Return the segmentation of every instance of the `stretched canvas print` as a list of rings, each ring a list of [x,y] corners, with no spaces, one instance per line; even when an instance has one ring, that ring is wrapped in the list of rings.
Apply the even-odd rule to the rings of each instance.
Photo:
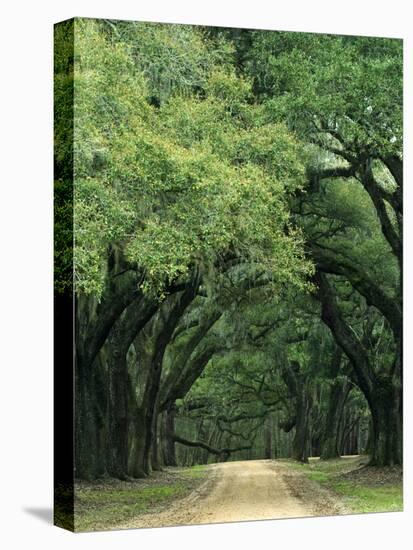
[[[400,39],[348,36],[77,18],[55,26],[55,523],[74,532],[402,510],[402,48]]]

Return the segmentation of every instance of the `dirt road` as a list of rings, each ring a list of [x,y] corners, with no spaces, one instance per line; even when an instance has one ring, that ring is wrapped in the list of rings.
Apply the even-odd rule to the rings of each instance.
[[[270,462],[264,461],[242,461],[238,462],[230,462],[217,465],[221,474],[216,485],[213,490],[203,501],[195,517],[195,523],[206,523],[279,518],[284,517],[299,517],[310,515],[310,510],[297,498],[292,495],[282,477]]]
[[[138,517],[120,527],[124,528],[198,524],[294,517],[301,517],[337,513],[334,503],[329,503],[329,494],[321,494],[314,484],[301,474],[294,473],[282,462],[263,460],[220,463],[208,466],[208,477],[201,487],[186,498],[178,502],[166,511],[156,514],[148,514]]]

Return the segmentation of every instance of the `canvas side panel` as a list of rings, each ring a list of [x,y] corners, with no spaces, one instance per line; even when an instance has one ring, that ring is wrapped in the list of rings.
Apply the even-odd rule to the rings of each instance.
[[[74,84],[73,80],[74,48],[74,20],[69,20],[55,25],[54,34],[54,521],[55,525],[74,531],[74,410],[73,401],[74,384],[73,380],[74,334],[73,326],[74,304],[73,279],[73,116]]]

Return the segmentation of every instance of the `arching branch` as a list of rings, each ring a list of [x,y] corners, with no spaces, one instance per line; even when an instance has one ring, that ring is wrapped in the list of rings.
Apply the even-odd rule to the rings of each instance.
[[[246,445],[242,445],[237,447],[231,448],[228,447],[220,449],[217,449],[204,442],[200,441],[191,441],[183,438],[179,436],[175,435],[174,437],[174,441],[183,445],[191,447],[198,447],[202,448],[206,450],[210,453],[218,456],[223,455],[228,455],[234,452],[251,449],[253,444]]]

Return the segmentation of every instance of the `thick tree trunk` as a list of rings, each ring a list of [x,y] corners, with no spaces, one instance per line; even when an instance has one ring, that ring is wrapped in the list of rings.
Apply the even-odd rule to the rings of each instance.
[[[273,458],[272,457],[272,433],[271,418],[267,417],[265,421],[264,430],[264,458],[269,459]]]
[[[83,479],[94,479],[93,456],[93,451],[92,442],[94,441],[96,432],[94,424],[94,415],[90,405],[91,385],[90,377],[79,361],[76,366],[75,375],[75,477]]]
[[[342,420],[343,412],[345,403],[350,390],[350,385],[344,379],[336,379],[332,384],[330,391],[328,409],[324,429],[322,446],[320,456],[321,460],[326,460],[340,457],[340,446],[339,442],[340,430],[340,424]]]
[[[318,296],[322,305],[322,319],[330,329],[337,343],[347,355],[354,369],[355,378],[368,403],[372,417],[372,447],[371,464],[380,466],[398,464],[402,464],[402,426],[401,377],[401,361],[397,356],[394,363],[392,376],[384,376],[374,371],[367,351],[360,341],[354,334],[341,315],[336,302],[335,294],[325,275],[317,272],[315,279],[319,287]]]
[[[296,418],[295,431],[292,447],[292,458],[300,462],[308,463],[309,424],[310,418],[311,402],[311,398],[306,390],[305,386],[304,386],[297,397],[297,406],[296,410],[297,414]]]
[[[287,434],[295,425],[295,430],[292,445],[291,455],[295,460],[306,463],[308,462],[309,446],[309,431],[310,415],[312,403],[312,398],[309,391],[308,382],[306,377],[300,370],[300,363],[293,361],[283,369],[282,375],[291,395],[295,398],[295,415],[279,425]]]
[[[351,409],[347,412],[346,424],[341,434],[339,450],[342,455],[354,455],[359,453],[358,445],[358,435],[360,419]]]
[[[94,444],[95,450],[95,458],[94,477],[102,477],[108,474],[107,466],[108,462],[107,460],[108,422],[109,402],[107,389],[108,381],[107,373],[102,353],[96,359],[94,363],[93,376],[93,412],[95,428],[95,440]]]
[[[402,464],[403,460],[402,451],[402,418],[399,393],[390,380],[382,380],[373,395],[372,416],[372,449],[371,464],[378,466]]]
[[[126,479],[128,466],[128,446],[129,424],[128,395],[128,372],[126,355],[127,351],[120,324],[118,322],[113,329],[112,334],[109,340],[110,349],[109,372],[110,379],[109,422],[109,438],[110,458],[108,466],[108,471],[110,475],[119,479]]]
[[[276,410],[273,417],[271,414],[271,418],[273,430],[273,458],[277,459],[277,458],[281,457],[281,440],[280,433],[277,427],[278,427],[279,423],[278,418],[278,413]]]
[[[143,445],[139,447],[134,463],[135,472],[143,471],[148,476],[152,470],[151,452],[155,435],[154,430],[155,426],[154,418],[158,411],[158,401],[162,371],[163,359],[166,348],[182,315],[195,296],[199,282],[197,281],[183,292],[173,298],[172,304],[165,304],[164,310],[160,310],[158,317],[154,319],[154,323],[150,332],[147,336],[150,344],[144,360],[150,364],[140,407],[143,411],[143,416],[137,424],[138,438]]]
[[[101,362],[97,357],[92,369],[83,369],[79,362],[75,371],[75,420],[76,424],[75,437],[75,476],[82,479],[93,479],[107,474],[106,461],[106,449],[107,429],[106,420],[107,414],[105,385],[107,384]]]
[[[163,454],[164,464],[167,466],[177,466],[177,463],[175,449],[175,442],[174,438],[175,434],[175,421],[176,407],[174,403],[168,405],[166,409],[162,415],[162,440]]]
[[[124,377],[126,372],[125,361],[121,361],[118,368],[116,368],[112,374],[111,381],[111,391],[112,397],[110,415],[110,438],[111,460],[109,467],[111,475],[120,479],[126,479],[127,475],[128,441],[128,414],[126,401],[127,399],[127,389],[126,387],[127,381]]]
[[[134,417],[134,423],[135,427],[133,435],[132,455],[130,461],[129,471],[131,476],[138,478],[146,477],[147,473],[144,468],[144,457],[146,434],[145,412],[143,408],[141,407],[136,410]]]
[[[157,410],[154,414],[153,423],[153,436],[151,454],[151,460],[152,470],[157,471],[162,471],[162,458],[161,454],[160,431],[160,422],[159,424],[160,416]]]
[[[145,404],[145,435],[143,455],[143,469],[145,473],[149,475],[152,470],[152,463],[151,458],[152,444],[155,436],[154,427],[154,419],[156,408],[156,401],[159,390],[162,366],[163,353],[158,359],[153,362],[151,368],[151,372],[144,402]]]
[[[109,269],[110,275],[101,303],[97,305],[89,299],[82,297],[76,299],[76,355],[75,378],[75,473],[78,478],[92,479],[107,473],[125,478],[126,473],[125,467],[128,453],[128,411],[126,378],[122,378],[125,371],[126,355],[131,343],[139,332],[153,316],[159,307],[159,303],[138,292],[139,275],[132,271],[123,271],[114,252],[111,256]],[[112,362],[109,356],[109,372],[104,377],[103,386],[96,387],[96,366],[106,342],[112,339],[115,333],[115,357]],[[107,400],[112,413],[98,409],[106,409],[95,399],[98,393],[100,399]],[[184,289],[184,285],[172,285],[168,290],[172,296]],[[114,443],[115,447],[112,455],[108,440]],[[119,405],[112,399],[119,400]]]
[[[126,355],[131,343],[141,329],[152,316],[158,307],[151,301],[143,298],[133,302],[126,311],[120,312],[122,316],[106,327],[110,332],[106,345],[99,339],[99,356],[89,350],[87,354],[83,348],[88,347],[79,340],[79,348],[84,353],[77,353],[76,372],[76,457],[77,466],[76,475],[82,478],[91,479],[107,473],[111,476],[126,480],[128,465],[128,436],[130,419],[128,397],[128,372]],[[101,359],[103,353],[108,363],[106,373],[102,374]],[[107,401],[107,412],[102,413],[102,404]],[[82,331],[84,327],[78,326],[78,332]],[[91,357],[96,358],[90,364]],[[101,448],[102,441],[106,449]],[[104,322],[101,318],[96,322]],[[99,398],[102,402],[98,403]]]

